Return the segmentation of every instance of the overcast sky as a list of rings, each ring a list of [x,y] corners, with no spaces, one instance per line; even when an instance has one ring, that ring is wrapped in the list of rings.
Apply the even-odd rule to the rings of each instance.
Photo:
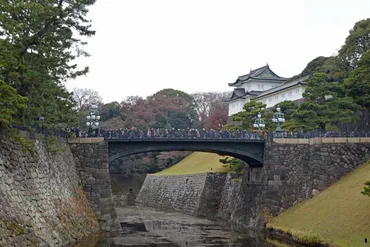
[[[318,56],[329,56],[335,54],[344,42],[350,30],[357,21],[370,17],[370,0],[221,0],[100,0],[91,8],[89,16],[96,31],[96,35],[88,40],[89,44],[85,48],[92,56],[78,60],[78,64],[90,66],[90,74],[67,83],[67,88],[91,88],[98,91],[105,102],[122,101],[126,96],[137,95],[145,97],[165,88],[174,88],[190,93],[201,91],[230,91],[227,83],[235,81],[237,77],[268,63],[273,71],[283,77],[290,77],[301,72],[309,61]]]

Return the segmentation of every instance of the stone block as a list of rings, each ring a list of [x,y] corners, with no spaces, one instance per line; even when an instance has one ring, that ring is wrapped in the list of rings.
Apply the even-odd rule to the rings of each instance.
[[[315,196],[319,194],[320,192],[320,191],[316,189],[312,189],[312,193],[311,191],[312,196]]]
[[[360,143],[360,138],[356,137],[348,137],[347,140],[348,138],[348,143]]]
[[[370,143],[370,137],[361,137],[360,139],[360,143]]]
[[[334,143],[334,138],[332,137],[324,137],[322,138],[321,139],[321,143],[324,143],[322,144],[327,143]]]
[[[113,208],[113,204],[109,206],[107,206],[101,207],[100,211],[102,215],[116,215],[116,211],[114,207]]]
[[[83,139],[81,138],[68,138],[68,142],[69,144],[73,144],[80,143],[80,139]],[[72,146],[72,148],[75,148],[77,146]]]
[[[335,137],[334,139],[334,143],[347,143],[347,138],[345,137]]]
[[[322,138],[311,138],[310,141],[310,145],[321,144],[322,142]]]
[[[281,186],[282,185],[282,181],[278,180],[269,180],[268,183],[269,186]]]
[[[273,141],[275,143],[281,144],[285,144],[287,139],[283,138],[274,138]]]
[[[298,144],[299,143],[299,139],[293,138],[287,138],[289,139],[285,139],[285,144]]]
[[[298,143],[301,144],[309,144],[310,143],[310,139],[306,138],[300,138],[299,140],[298,138]]]

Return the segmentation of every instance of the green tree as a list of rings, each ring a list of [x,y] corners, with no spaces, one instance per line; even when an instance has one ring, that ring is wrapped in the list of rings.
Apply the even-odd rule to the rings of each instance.
[[[101,117],[101,121],[107,121],[107,120],[112,118],[121,116],[121,105],[117,102],[116,101],[102,105],[100,112],[99,112]]]
[[[219,159],[220,162],[224,164],[225,168],[227,166],[229,166],[230,170],[234,171],[235,173],[240,174],[243,170],[243,169],[246,165],[246,163],[239,159],[232,157],[233,158],[227,157]]]
[[[232,116],[232,120],[237,122],[241,124],[237,125],[228,124],[223,127],[226,129],[237,129],[252,130],[254,129],[253,124],[256,119],[259,112],[261,113],[262,117],[265,121],[266,126],[269,122],[267,116],[265,116],[265,114],[266,104],[252,100],[250,102],[246,103],[243,107],[243,111],[237,113]]]
[[[346,96],[347,93],[342,83],[334,82],[329,82],[327,74],[323,73],[314,73],[312,77],[308,80],[306,89],[304,94],[303,94],[305,101],[299,105],[296,111],[292,115],[292,122],[288,125],[293,129],[313,130],[314,129],[327,130],[328,124],[337,126],[341,123],[354,121],[356,117],[355,113],[360,107],[355,103],[351,97]]]
[[[87,73],[88,67],[80,69],[73,61],[76,57],[89,55],[81,48],[86,42],[82,38],[94,35],[90,22],[86,17],[88,7],[95,3],[95,0],[72,0],[68,1],[62,0],[46,0],[42,1],[0,1],[0,73],[6,84],[14,88],[17,94],[28,98],[27,106],[17,117],[16,122],[33,127],[38,116],[44,116],[46,126],[69,125],[77,123],[79,115],[72,109],[75,105],[72,94],[67,91],[64,85],[65,81]]]
[[[370,49],[370,37],[369,39],[370,31],[370,18],[356,22],[353,28],[349,31],[349,35],[346,39],[345,43],[339,51],[339,56],[345,61],[349,62],[353,68],[357,67],[358,63],[362,56],[366,51]]]
[[[182,91],[173,89],[164,89],[159,91],[153,95],[148,97],[147,100],[152,107],[155,114],[155,118],[157,122],[154,127],[163,128],[182,128],[180,129],[193,127],[193,126],[198,120],[196,109],[196,104],[194,98],[190,95]]]
[[[311,74],[315,73],[322,72],[327,74],[327,81],[332,82],[343,82],[343,80],[347,77],[349,72],[351,69],[348,62],[347,62],[343,60],[338,57],[334,56],[329,57],[319,56],[308,63],[306,67],[299,76],[313,75]]]
[[[366,181],[365,184],[365,186],[362,192],[360,192],[364,195],[370,196],[370,181]]]
[[[271,122],[271,120],[273,116],[273,114],[277,112],[277,107],[280,107],[281,111],[284,115],[285,121],[285,123],[281,124],[281,127],[284,129],[291,129],[290,127],[290,123],[292,123],[292,116],[295,112],[297,109],[297,104],[292,101],[282,101],[274,106],[273,108],[272,106],[272,111],[267,111],[265,114],[265,115],[269,120]],[[269,124],[270,130],[275,130],[277,126],[277,123],[270,123]]]
[[[352,71],[349,76],[344,82],[345,86],[348,91],[348,95],[353,98],[356,103],[370,110],[370,50],[369,50],[363,54],[357,68]]]
[[[286,121],[290,121],[292,119],[292,115],[293,115],[297,108],[297,104],[292,101],[283,101],[277,104],[273,107],[274,112],[276,112],[276,108],[279,106],[281,108],[281,112],[285,113],[284,114],[284,117]]]
[[[20,110],[25,108],[26,107],[25,103],[26,103],[27,98],[21,96],[17,94],[15,89],[12,87],[6,84],[4,81],[0,80],[0,127],[6,127],[9,123],[13,122],[13,118],[19,111]]]

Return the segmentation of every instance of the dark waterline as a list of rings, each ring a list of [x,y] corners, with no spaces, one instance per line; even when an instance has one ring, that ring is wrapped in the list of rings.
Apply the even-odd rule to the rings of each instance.
[[[167,212],[150,208],[127,207],[123,208],[117,208],[118,218],[120,225],[119,231],[101,237],[95,241],[89,240],[89,245],[83,243],[79,246],[110,247],[137,246],[165,247],[182,246],[191,246],[234,246],[257,247],[271,247],[275,246],[282,247],[292,247],[294,246],[282,243],[275,245],[276,241],[268,239],[261,233],[251,231],[243,233],[237,233],[223,229],[220,225],[215,222],[190,216],[175,212]]]

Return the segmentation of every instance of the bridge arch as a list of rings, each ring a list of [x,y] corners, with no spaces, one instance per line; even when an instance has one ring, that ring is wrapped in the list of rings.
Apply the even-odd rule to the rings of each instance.
[[[264,140],[232,140],[234,141],[214,140],[170,140],[144,141],[136,140],[132,141],[128,140],[109,140],[108,143],[109,153],[108,157],[109,159],[109,163],[119,158],[135,154],[150,152],[173,151],[195,151],[215,153],[222,155],[227,155],[235,157],[247,162],[249,165],[257,167],[263,165],[264,151]]]

